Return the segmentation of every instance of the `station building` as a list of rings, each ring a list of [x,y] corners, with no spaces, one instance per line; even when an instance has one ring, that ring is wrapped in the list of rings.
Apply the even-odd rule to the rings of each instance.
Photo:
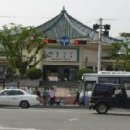
[[[51,54],[51,56],[46,58],[45,60],[38,65],[43,71],[43,80],[55,81],[59,81],[58,77],[59,75],[63,76],[64,74],[64,80],[71,81],[75,81],[75,74],[77,70],[88,67],[89,68],[94,69],[92,70],[97,71],[98,53],[99,33],[93,29],[85,25],[68,14],[66,10],[63,8],[59,15],[58,15],[47,22],[37,27],[36,28],[43,31],[43,33],[47,39],[47,45],[44,51]],[[101,70],[112,70],[114,62],[114,61],[110,59],[111,43],[115,42],[119,42],[120,41],[114,38],[102,35],[102,41],[101,39],[102,44],[101,49]]]
[[[42,50],[40,51],[45,51],[45,52],[50,54],[50,56],[45,59],[38,64],[37,67],[42,69],[43,73],[43,78],[42,76],[43,81],[59,81],[62,79],[65,81],[70,81],[74,82],[76,80],[75,77],[76,71],[80,69],[85,68],[87,67],[92,69],[95,71],[97,71],[98,54],[99,34],[98,32],[82,23],[68,14],[66,10],[63,7],[63,10],[56,16],[50,20],[43,24],[35,28],[38,29],[42,31],[44,36],[46,37],[46,43],[47,43],[46,47]],[[119,40],[108,36],[102,35],[101,42],[101,70],[112,70],[113,67],[112,67],[115,61],[110,59],[111,47],[111,43],[115,42],[119,42]],[[0,73],[4,73],[4,69],[7,64],[7,63],[6,59],[2,56],[0,56]],[[36,58],[41,57],[40,53],[39,53]]]

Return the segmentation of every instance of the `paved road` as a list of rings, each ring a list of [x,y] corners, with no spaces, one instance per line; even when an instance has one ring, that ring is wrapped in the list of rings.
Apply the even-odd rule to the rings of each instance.
[[[7,108],[0,108],[0,130],[124,130],[129,130],[130,128],[130,110],[115,110],[111,111],[106,115],[102,115],[96,114],[96,112],[92,110],[93,111],[90,111],[86,109],[59,109],[37,108],[23,109],[17,108],[13,109]]]

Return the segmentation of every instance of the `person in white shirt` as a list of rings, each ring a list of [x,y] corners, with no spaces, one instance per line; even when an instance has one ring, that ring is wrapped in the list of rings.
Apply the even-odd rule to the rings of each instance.
[[[32,88],[29,86],[27,86],[26,91],[27,93],[32,94],[33,94]]]

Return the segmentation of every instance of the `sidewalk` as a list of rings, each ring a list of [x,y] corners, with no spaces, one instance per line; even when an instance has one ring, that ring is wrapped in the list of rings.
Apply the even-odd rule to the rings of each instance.
[[[70,105],[71,104],[67,105],[69,104],[62,106],[57,105],[51,106],[47,105],[49,106],[43,106],[42,104],[39,106],[35,106],[35,108],[52,108],[50,109],[55,108],[59,108],[63,109],[61,108],[66,109],[64,108],[68,109],[66,108],[70,109],[68,108],[72,109],[70,108],[78,109],[79,108],[88,109],[88,105],[85,106],[81,105],[72,105],[74,104]]]

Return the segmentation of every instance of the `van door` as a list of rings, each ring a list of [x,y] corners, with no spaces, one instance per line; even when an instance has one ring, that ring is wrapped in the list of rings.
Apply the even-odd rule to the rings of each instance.
[[[126,108],[127,106],[127,96],[126,91],[123,87],[122,89],[114,90],[119,92],[117,93],[115,93],[115,98],[114,99],[115,103],[115,107],[120,108]]]

